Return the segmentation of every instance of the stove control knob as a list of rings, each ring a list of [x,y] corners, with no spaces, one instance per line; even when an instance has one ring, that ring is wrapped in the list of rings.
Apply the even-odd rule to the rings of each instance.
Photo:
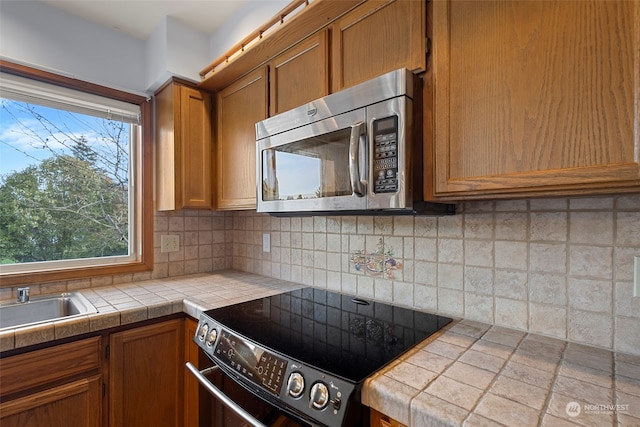
[[[205,341],[207,347],[212,347],[216,340],[217,336],[217,330],[214,328],[212,328],[210,332],[208,334]]]
[[[198,338],[200,341],[204,341],[206,337],[209,330],[209,326],[207,323],[203,323],[200,327],[198,331]]]
[[[304,388],[304,378],[302,374],[298,372],[293,372],[289,377],[287,384],[287,388],[289,395],[295,398],[299,398],[303,394]]]
[[[312,387],[310,393],[310,408],[321,410],[325,408],[329,402],[329,391],[326,385],[321,382],[316,382]]]

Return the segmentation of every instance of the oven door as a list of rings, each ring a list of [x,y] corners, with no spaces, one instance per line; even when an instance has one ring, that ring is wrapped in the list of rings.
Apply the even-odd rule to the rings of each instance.
[[[257,212],[315,212],[345,210],[362,210],[366,208],[368,161],[366,110],[361,108],[280,133],[257,141]]]
[[[243,427],[247,426],[260,427],[277,426],[282,427],[310,427],[310,425],[294,418],[256,396],[248,391],[234,380],[222,372],[217,365],[201,371],[188,361],[186,365],[190,372],[197,378],[199,382],[214,398],[211,418],[213,427]]]

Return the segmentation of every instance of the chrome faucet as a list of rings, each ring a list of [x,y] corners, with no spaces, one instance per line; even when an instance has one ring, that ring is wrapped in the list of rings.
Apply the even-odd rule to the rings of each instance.
[[[17,289],[17,302],[20,303],[24,303],[29,302],[30,296],[29,287],[22,287]]]

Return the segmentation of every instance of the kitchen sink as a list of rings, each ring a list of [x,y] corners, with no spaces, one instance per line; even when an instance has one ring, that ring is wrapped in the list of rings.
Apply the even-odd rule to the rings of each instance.
[[[0,329],[15,328],[39,323],[65,319],[98,312],[96,308],[81,294],[77,292],[72,292],[31,298],[28,302],[6,302],[0,304]]]

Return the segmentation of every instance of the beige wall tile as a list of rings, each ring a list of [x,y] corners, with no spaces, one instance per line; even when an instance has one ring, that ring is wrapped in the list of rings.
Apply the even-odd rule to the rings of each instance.
[[[529,237],[531,241],[551,241],[562,242],[567,240],[568,236],[568,214],[565,212],[532,212],[530,216],[530,224]]]
[[[492,239],[493,237],[494,222],[493,213],[475,213],[471,214],[465,215],[464,224],[464,235],[466,239]]]
[[[529,215],[525,212],[500,212],[495,214],[495,238],[501,240],[512,240],[523,241],[527,239]]]
[[[566,274],[567,268],[567,260],[566,245],[562,244],[534,243],[530,243],[530,263],[529,267],[530,271],[549,273],[549,272]]]
[[[588,276],[612,280],[613,276],[613,249],[610,247],[603,247],[576,245],[570,245],[569,254],[570,274],[574,276]]]
[[[613,342],[613,321],[612,317],[608,315],[585,311],[569,309],[568,318],[568,331],[567,338],[572,341],[583,343],[587,343],[606,348],[612,348]]]
[[[619,316],[615,318],[616,328],[615,326],[614,349],[617,351],[638,355],[638,349],[640,349],[640,319],[628,317]]]
[[[498,268],[508,269],[527,270],[528,264],[528,245],[526,242],[496,241],[495,244],[495,267]]]
[[[539,333],[563,339],[567,339],[567,309],[562,306],[533,303],[529,303],[529,330],[535,333]]]
[[[526,301],[521,301],[504,298],[495,298],[495,323],[503,325],[509,325],[513,328],[523,330],[527,330],[528,322],[528,313]]]
[[[538,273],[531,273],[529,276],[529,297],[531,301],[536,302],[558,305],[565,305],[567,301],[567,279],[566,275]]]
[[[569,231],[569,240],[573,243],[582,244],[605,245],[609,245],[613,244],[614,227],[613,220],[613,212],[570,212],[569,217],[570,228]]]
[[[577,309],[598,312],[608,314],[612,314],[612,298],[613,290],[611,281],[569,278],[568,283],[568,287],[569,307]]]

